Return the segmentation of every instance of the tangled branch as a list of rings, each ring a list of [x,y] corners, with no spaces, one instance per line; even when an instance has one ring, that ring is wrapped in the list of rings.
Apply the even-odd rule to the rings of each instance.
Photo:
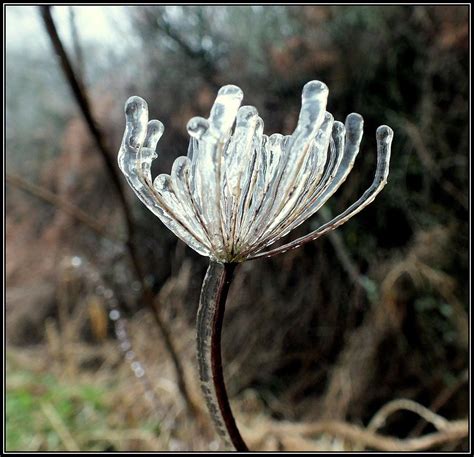
[[[340,438],[373,450],[401,452],[413,452],[431,449],[442,444],[459,440],[468,436],[468,421],[466,420],[446,421],[445,427],[439,431],[415,438],[402,439],[383,435],[359,426],[339,421],[325,421],[310,423],[294,423],[288,422],[268,423],[261,427],[255,427],[251,430],[247,429],[245,435],[248,441],[253,443],[253,447],[260,447],[269,434],[276,436],[283,445],[287,436],[297,436],[306,442],[308,438],[324,434]],[[315,450],[318,444],[313,442]]]

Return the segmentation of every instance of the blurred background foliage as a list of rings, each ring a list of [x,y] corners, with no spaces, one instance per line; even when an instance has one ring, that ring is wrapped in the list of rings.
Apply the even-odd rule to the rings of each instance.
[[[111,150],[118,150],[124,126],[123,104],[131,94],[147,99],[152,117],[160,119],[166,127],[154,173],[169,172],[173,160],[187,151],[186,122],[194,115],[207,116],[218,87],[231,83],[243,88],[246,103],[256,106],[265,122],[265,133],[291,133],[296,123],[302,86],[311,79],[323,80],[330,88],[328,110],[340,121],[353,110],[365,116],[365,132],[361,153],[347,182],[319,214],[298,228],[289,238],[297,237],[354,202],[370,184],[375,167],[375,130],[379,124],[389,124],[395,132],[389,183],[374,203],[332,235],[273,259],[244,263],[238,270],[230,295],[223,338],[227,382],[240,421],[248,425],[254,420],[314,421],[332,419],[366,425],[381,406],[398,397],[417,401],[452,421],[468,415],[468,283],[469,89],[468,6],[183,6],[89,7],[53,7],[57,27]],[[6,192],[7,450],[73,450],[217,449],[220,445],[211,430],[196,422],[183,406],[169,356],[140,299],[139,287],[123,246],[99,235],[40,194],[43,189],[82,210],[117,237],[126,233],[121,207],[97,150],[61,72],[35,7],[6,7],[6,172],[9,179]],[[194,323],[201,282],[208,262],[178,241],[126,188],[135,223],[138,254],[149,286],[160,302],[159,313],[170,332],[193,395],[200,401],[194,359]],[[111,304],[101,297],[90,274],[106,278],[122,310],[134,348],[147,372],[149,385],[141,384],[121,355],[108,314]],[[412,413],[400,411],[392,414],[380,432],[400,437],[414,437],[434,429]],[[358,444],[323,435],[295,445],[267,433],[259,448],[349,449]],[[439,446],[438,450],[466,450],[467,438]]]

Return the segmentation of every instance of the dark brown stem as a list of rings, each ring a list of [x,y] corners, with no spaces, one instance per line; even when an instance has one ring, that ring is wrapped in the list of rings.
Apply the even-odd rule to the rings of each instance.
[[[152,292],[145,281],[145,275],[141,265],[134,241],[135,237],[133,219],[124,193],[119,175],[114,164],[112,151],[108,148],[102,132],[93,115],[87,94],[85,85],[76,74],[58,33],[52,16],[50,6],[39,6],[44,25],[53,47],[64,75],[89,130],[97,145],[100,154],[103,160],[108,174],[119,198],[127,227],[127,238],[124,242],[135,273],[141,285],[142,291],[142,300],[150,310],[165,342],[166,347],[170,354],[174,364],[179,387],[189,409],[193,413],[197,410],[191,400],[184,377],[183,371],[175,348],[170,337],[170,333],[165,324],[160,317],[154,301]]]
[[[108,147],[105,141],[104,136],[93,115],[85,87],[83,83],[76,74],[71,63],[71,61],[61,41],[51,14],[50,6],[40,6],[41,15],[48,35],[58,59],[59,63],[82,115],[91,134],[97,145],[100,154],[104,162],[108,174],[119,198],[126,223],[128,236],[126,242],[126,247],[136,274],[143,287],[145,285],[144,274],[134,244],[134,226],[131,214],[122,186],[120,178],[117,172],[112,159],[113,154]]]
[[[57,31],[54,21],[51,14],[50,6],[40,6],[41,15],[47,32],[55,52],[64,75],[89,130],[96,143],[105,165],[108,173],[123,207],[128,208],[127,204],[118,173],[116,171],[112,157],[113,156],[104,139],[104,136],[93,115],[86,91],[84,85],[79,79],[75,72]],[[133,232],[133,224],[129,212],[125,212],[125,216],[127,224],[127,230]]]
[[[70,27],[71,39],[73,45],[75,61],[75,65],[74,66],[80,82],[85,83],[84,74],[84,57],[82,48],[79,37],[78,28],[77,28],[75,11],[73,6],[69,6],[69,23]]]
[[[197,317],[197,352],[201,385],[204,396],[211,416],[220,435],[238,451],[249,451],[241,436],[232,413],[225,386],[222,363],[221,350],[221,334],[227,296],[232,279],[236,264],[225,264],[211,261],[203,283]]]

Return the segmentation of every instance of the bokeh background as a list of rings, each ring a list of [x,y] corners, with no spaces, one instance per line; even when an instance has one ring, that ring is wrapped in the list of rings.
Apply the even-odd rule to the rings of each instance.
[[[311,79],[323,80],[330,88],[328,110],[340,121],[353,110],[365,116],[363,147],[350,178],[320,212],[287,238],[298,237],[354,202],[371,183],[375,167],[375,129],[385,123],[395,130],[389,183],[373,204],[331,235],[274,259],[248,262],[239,267],[230,294],[222,340],[228,390],[243,434],[255,450],[350,450],[395,448],[380,437],[418,440],[423,435],[446,437],[428,445],[431,450],[468,450],[466,432],[445,438],[468,417],[468,298],[469,83],[468,6],[221,6],[53,7],[51,12],[60,37],[102,137],[103,149],[98,148],[55,55],[38,8],[7,6],[6,13],[6,216],[7,450],[223,450],[203,409],[196,372],[194,326],[199,290],[208,262],[184,245],[147,211],[119,176],[126,201],[126,212],[103,152],[114,166],[124,127],[123,104],[131,94],[147,99],[151,115],[166,125],[154,173],[169,172],[173,159],[187,152],[186,122],[194,115],[206,116],[220,85],[238,84],[245,93],[244,103],[256,106],[265,122],[265,133],[290,133],[296,124],[302,86]],[[129,216],[134,234],[129,240],[125,215]]]

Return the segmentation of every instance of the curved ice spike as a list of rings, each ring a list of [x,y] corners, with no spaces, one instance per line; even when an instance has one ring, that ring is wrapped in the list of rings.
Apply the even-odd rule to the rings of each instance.
[[[346,179],[353,167],[357,156],[360,150],[360,145],[363,134],[363,117],[356,113],[352,113],[347,116],[345,124],[345,140],[342,144],[344,144],[344,154],[335,174],[330,180],[325,189],[314,198],[309,201],[306,208],[292,225],[292,229],[299,225],[318,211],[321,206],[334,194]],[[336,139],[335,146],[341,145],[340,132],[344,131],[338,125],[336,133]]]
[[[294,134],[300,130],[309,130],[316,133],[324,119],[328,95],[329,92],[327,86],[323,83],[314,79],[306,84],[305,85],[302,92],[302,104],[297,125]]]
[[[217,97],[211,109],[209,120],[210,127],[209,132],[218,140],[222,140],[232,127],[234,122],[240,105],[243,98],[243,93],[241,89],[234,85],[225,85],[219,91]]]
[[[287,227],[294,225],[295,221],[306,202],[311,200],[312,196],[321,189],[326,188],[333,176],[333,168],[337,166],[340,160],[337,156],[341,154],[331,146],[329,158],[327,152],[328,146],[331,140],[331,134],[334,123],[333,116],[329,113],[325,113],[325,119],[307,151],[299,172],[294,179],[294,187],[287,190],[287,198],[283,203],[281,212],[266,218],[271,222],[270,226],[265,225],[265,230],[259,230],[258,235],[250,234],[243,245],[244,253],[257,252],[284,236],[280,233]],[[260,224],[255,224],[257,230]]]
[[[229,85],[221,88],[212,107],[209,119],[209,127],[199,139],[199,153],[193,154],[190,184],[192,194],[196,201],[216,256],[224,255],[224,237],[221,216],[221,188],[222,158],[224,146],[236,117],[243,95],[241,89],[236,86]],[[201,126],[204,123],[200,119]]]
[[[209,236],[205,229],[205,227],[198,211],[194,204],[189,186],[189,178],[191,166],[191,163],[188,157],[181,156],[176,159],[175,160],[172,167],[171,179],[174,190],[179,200],[189,219],[194,231],[199,239],[210,249],[211,246]]]
[[[248,257],[248,259],[265,258],[297,248],[306,243],[314,240],[335,229],[344,223],[371,203],[386,184],[389,171],[390,154],[393,137],[393,130],[385,125],[381,125],[377,130],[376,136],[377,140],[377,164],[375,176],[371,185],[360,198],[342,213],[309,234],[277,248]]]
[[[159,120],[152,120],[148,122],[146,136],[143,145],[140,149],[138,155],[138,159],[141,164],[141,170],[145,179],[150,182],[152,181],[151,172],[152,161],[157,158],[156,146],[164,131],[164,126]]]
[[[298,213],[296,205],[299,199],[303,197],[304,189],[312,184],[307,182],[311,174],[309,169],[305,175],[305,161],[309,160],[312,148],[309,148],[301,166],[296,175],[292,187],[287,190],[288,194],[282,210],[274,219],[268,229],[267,234],[267,238],[277,235],[276,231],[280,231],[285,225],[293,220]],[[318,152],[328,149],[334,122],[333,116],[326,111],[324,120],[314,140]]]
[[[301,166],[309,149],[309,144],[314,138],[325,118],[328,93],[328,89],[326,85],[319,81],[310,81],[303,87],[301,110],[296,128],[289,140],[287,148],[287,153],[284,157],[279,174],[274,183],[272,193],[272,206],[267,215],[266,214],[265,231],[269,225],[278,215],[282,209]]]
[[[221,189],[222,197],[221,206],[224,232],[228,235],[229,241],[234,239],[237,210],[243,189],[243,182],[246,178],[245,174],[249,172],[249,162],[253,151],[252,147],[255,130],[257,125],[258,113],[255,107],[251,106],[241,106],[237,113],[236,126],[224,157],[223,169],[221,175],[222,184]],[[231,251],[233,246],[229,246]]]
[[[255,215],[252,220],[252,224],[247,226],[247,230],[241,234],[246,244],[250,243],[253,240],[258,239],[264,232],[268,215],[274,203],[274,196],[276,192],[277,182],[281,176],[280,174],[283,164],[284,158],[288,150],[288,146],[291,136],[286,136],[276,133],[271,135],[265,145],[266,153],[266,172],[263,178],[265,182],[261,201],[257,203],[253,211]]]
[[[141,147],[145,139],[147,133],[148,111],[148,106],[145,100],[137,96],[133,96],[127,100],[125,109],[126,119],[126,129],[129,129],[129,135],[128,137],[129,145],[136,149]]]
[[[206,238],[199,224],[190,214],[185,201],[179,198],[172,180],[171,176],[164,174],[160,174],[155,179],[152,186],[160,197],[166,208],[173,217],[173,219],[187,230],[191,236],[200,244],[208,248]]]
[[[146,103],[141,97],[133,96],[128,99],[125,105],[126,126],[118,156],[118,163],[128,182],[141,201],[171,230],[181,239],[202,255],[210,256],[210,250],[196,239],[180,222],[176,220],[173,214],[152,186],[150,170],[152,160],[156,155],[155,149],[164,129],[160,121],[148,121],[148,108]]]
[[[125,110],[126,126],[118,156],[118,164],[123,173],[127,176],[132,173],[134,168],[137,168],[138,152],[146,136],[148,116],[148,107],[146,101],[137,96],[131,96],[125,104]]]
[[[252,199],[257,196],[255,194],[255,188],[257,180],[258,169],[261,165],[261,153],[263,138],[263,134],[264,124],[262,119],[258,117],[254,127],[254,131],[250,148],[250,153],[247,167],[241,178],[242,190],[238,207],[236,211],[237,215],[235,222],[233,245],[234,246],[239,244],[240,238],[242,232],[243,226],[246,222],[249,215],[249,210]]]
[[[253,222],[258,211],[262,205],[272,172],[272,170],[275,166],[275,155],[271,153],[269,146],[274,139],[265,135],[262,135],[261,146],[256,152],[256,157],[254,169],[255,184],[254,184],[248,209],[244,215],[237,243],[239,247],[244,246],[247,233]]]
[[[158,120],[150,120],[147,125],[147,131],[143,145],[143,147],[149,148],[155,150],[157,146],[159,140],[163,134],[164,130],[163,124]]]
[[[189,134],[193,139],[200,140],[204,134],[208,131],[210,125],[208,120],[201,117],[197,116],[192,118],[188,121],[187,130]]]
[[[307,195],[302,196],[302,203],[297,212],[297,217],[287,221],[283,224],[279,236],[280,238],[286,235],[307,219],[310,212],[314,211],[314,204],[320,200],[322,195],[327,191],[330,185],[334,183],[337,173],[344,168],[348,174],[353,165],[340,165],[345,153],[351,154],[355,153],[349,149],[345,150],[345,136],[346,130],[344,124],[336,120],[333,125],[330,147],[330,155],[323,174],[320,181],[316,183]],[[274,239],[264,245],[273,244]]]

